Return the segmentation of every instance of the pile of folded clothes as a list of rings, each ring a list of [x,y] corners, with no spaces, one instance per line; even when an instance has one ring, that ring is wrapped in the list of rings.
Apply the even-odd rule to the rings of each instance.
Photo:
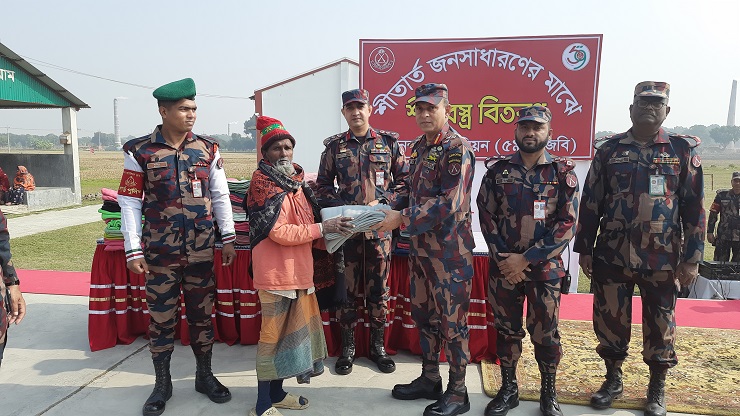
[[[375,226],[385,218],[385,213],[380,210],[391,210],[390,206],[383,204],[379,204],[374,206],[354,205],[346,205],[334,207],[323,208],[321,211],[322,222],[335,217],[343,216],[352,218],[353,229],[354,233],[363,233],[367,231],[371,231],[373,226]],[[352,237],[352,235],[345,236],[337,233],[329,233],[324,236],[328,253],[333,253],[339,249],[346,240]]]
[[[230,199],[233,217],[235,224],[236,239],[235,244],[242,246],[250,246],[249,233],[249,218],[247,213],[244,208],[243,202],[248,190],[250,182],[249,180],[240,180],[229,178],[227,182],[230,193]]]
[[[117,191],[105,188],[101,189],[103,204],[98,211],[106,225],[104,229],[103,238],[104,250],[109,251],[120,250],[124,250],[124,238],[121,229],[121,210],[117,200]]]

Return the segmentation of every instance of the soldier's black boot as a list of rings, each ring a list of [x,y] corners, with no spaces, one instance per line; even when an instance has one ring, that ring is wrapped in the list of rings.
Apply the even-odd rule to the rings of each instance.
[[[421,376],[406,384],[396,384],[392,390],[392,396],[397,399],[402,400],[413,400],[422,398],[432,400],[439,400],[442,396],[442,380],[435,381],[429,378],[424,370],[429,367],[434,367],[438,368],[438,361],[429,361],[425,359]]]
[[[605,360],[606,370],[606,379],[601,386],[599,390],[592,395],[590,401],[591,406],[596,409],[606,409],[611,407],[614,399],[619,398],[623,392],[623,385],[621,365],[621,361],[609,360]]]
[[[381,372],[386,373],[392,373],[395,371],[396,367],[394,362],[386,352],[384,348],[384,327],[379,328],[373,328],[371,331],[371,336],[369,358],[371,361],[375,362]]]
[[[222,385],[213,374],[211,366],[212,351],[208,351],[207,353],[200,355],[196,355],[196,366],[195,387],[196,391],[207,395],[210,400],[216,403],[223,403],[228,402],[231,398],[231,394],[228,388]]]
[[[647,392],[647,401],[644,413],[645,416],[666,416],[666,409],[664,392],[665,386],[666,369],[650,369],[650,379]]]
[[[170,371],[170,364],[171,356],[167,356],[164,360],[158,360],[153,362],[155,371],[155,385],[151,394],[145,403],[142,410],[144,416],[156,416],[160,415],[165,411],[166,403],[172,396],[172,385]]]
[[[541,383],[540,406],[541,413],[545,416],[563,416],[557,398],[555,387],[556,373],[541,373]]]
[[[353,364],[355,357],[356,350],[354,336],[354,329],[350,328],[349,329],[341,328],[342,349],[341,354],[335,364],[335,370],[337,374],[343,375],[347,375],[352,372]]]
[[[519,398],[518,385],[516,375],[516,361],[513,367],[507,367],[501,366],[501,386],[497,394],[491,402],[486,406],[485,412],[485,416],[503,416],[507,414],[509,410],[519,406]]]
[[[439,400],[425,408],[422,416],[453,416],[465,413],[470,410],[470,404],[467,390],[464,386],[461,391],[453,388],[452,384],[448,384],[447,389]]]

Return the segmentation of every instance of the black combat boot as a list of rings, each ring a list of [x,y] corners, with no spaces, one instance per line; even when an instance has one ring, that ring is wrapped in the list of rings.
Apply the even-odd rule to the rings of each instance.
[[[590,401],[591,406],[596,409],[606,409],[611,407],[614,399],[619,398],[623,392],[623,385],[621,365],[621,361],[611,360],[605,360],[606,370],[606,379],[601,386],[599,390],[592,395]]]
[[[430,366],[436,366],[438,369],[439,361],[430,361],[424,360],[423,368],[421,376],[406,384],[396,384],[392,390],[392,396],[397,399],[402,400],[413,400],[422,398],[432,400],[439,400],[442,396],[442,380],[434,381],[428,377],[424,369]]]
[[[665,386],[666,369],[654,369],[650,368],[650,379],[647,392],[647,401],[644,413],[645,416],[666,416],[666,409],[664,392]]]
[[[171,356],[167,356],[164,360],[153,361],[155,372],[155,385],[153,391],[145,403],[142,410],[144,416],[156,416],[160,415],[165,411],[166,403],[172,396],[172,386],[170,370],[170,364]]]
[[[196,391],[207,395],[210,400],[216,403],[224,403],[231,400],[231,394],[228,388],[222,385],[213,374],[211,366],[212,351],[208,351],[207,353],[200,355],[196,355],[196,366],[195,387]]]
[[[541,373],[541,384],[540,405],[540,409],[543,415],[544,416],[563,416],[557,400],[555,388],[556,373]]]
[[[385,327],[375,328],[371,329],[371,336],[369,358],[371,361],[375,362],[381,372],[386,373],[392,373],[395,371],[396,367],[394,362],[386,352],[384,348],[384,337]]]
[[[518,385],[516,375],[516,361],[513,367],[507,367],[501,366],[501,386],[497,394],[491,402],[490,401],[485,410],[485,416],[505,416],[509,410],[518,406],[519,402],[519,398]]]
[[[352,328],[347,329],[343,328],[341,329],[342,349],[341,354],[335,364],[335,370],[337,374],[344,375],[351,374],[356,351],[354,335],[354,329]]]
[[[470,404],[467,389],[463,387],[462,391],[456,390],[453,387],[451,383],[450,383],[441,398],[434,403],[426,407],[423,413],[423,416],[453,416],[465,413],[470,410]]]

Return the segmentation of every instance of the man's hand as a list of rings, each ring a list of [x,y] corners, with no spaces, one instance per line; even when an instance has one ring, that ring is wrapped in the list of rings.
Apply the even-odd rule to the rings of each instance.
[[[149,272],[148,266],[143,258],[137,258],[127,262],[127,268],[133,272],[139,274],[144,273],[148,274]]]
[[[372,230],[379,232],[388,232],[393,230],[399,227],[402,223],[402,217],[399,211],[382,209],[384,210],[380,210],[386,214],[385,218],[379,223],[374,226]]]
[[[233,243],[224,243],[221,254],[222,260],[222,266],[230,266],[236,258],[235,248]]]
[[[710,244],[714,244],[716,240],[716,238],[714,234],[712,233],[708,233],[707,236],[707,240]]]
[[[518,253],[498,253],[499,256],[503,258],[498,261],[498,268],[510,282],[517,279],[517,275],[523,275],[523,271],[530,271],[529,263],[523,255]],[[521,279],[516,282],[520,281],[525,279]]]
[[[354,218],[341,216],[328,219],[322,222],[323,235],[326,235],[330,233],[337,233],[346,236],[353,234],[353,230],[354,226],[350,221]]]
[[[592,278],[592,269],[593,259],[592,255],[581,254],[579,258],[579,264],[586,277],[590,279]]]
[[[687,288],[694,283],[697,277],[698,273],[698,263],[691,263],[681,262],[678,266],[676,270],[675,275],[676,279],[678,280],[682,287]]]
[[[374,206],[379,204],[380,203],[378,199],[374,200],[368,203],[367,206]]]
[[[525,280],[527,276],[522,272],[521,272],[511,275],[506,275],[504,276],[507,281],[508,282],[513,285],[514,285]]]
[[[8,320],[9,324],[20,324],[24,317],[26,313],[26,303],[24,299],[20,290],[19,285],[8,286],[9,294],[10,292],[11,311]]]

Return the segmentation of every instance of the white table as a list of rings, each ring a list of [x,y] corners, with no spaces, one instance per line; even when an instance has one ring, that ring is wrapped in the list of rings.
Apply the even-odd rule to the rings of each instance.
[[[721,280],[715,279],[711,280],[699,275],[694,285],[692,285],[691,290],[688,297],[698,299],[740,299],[740,281],[736,280]]]

